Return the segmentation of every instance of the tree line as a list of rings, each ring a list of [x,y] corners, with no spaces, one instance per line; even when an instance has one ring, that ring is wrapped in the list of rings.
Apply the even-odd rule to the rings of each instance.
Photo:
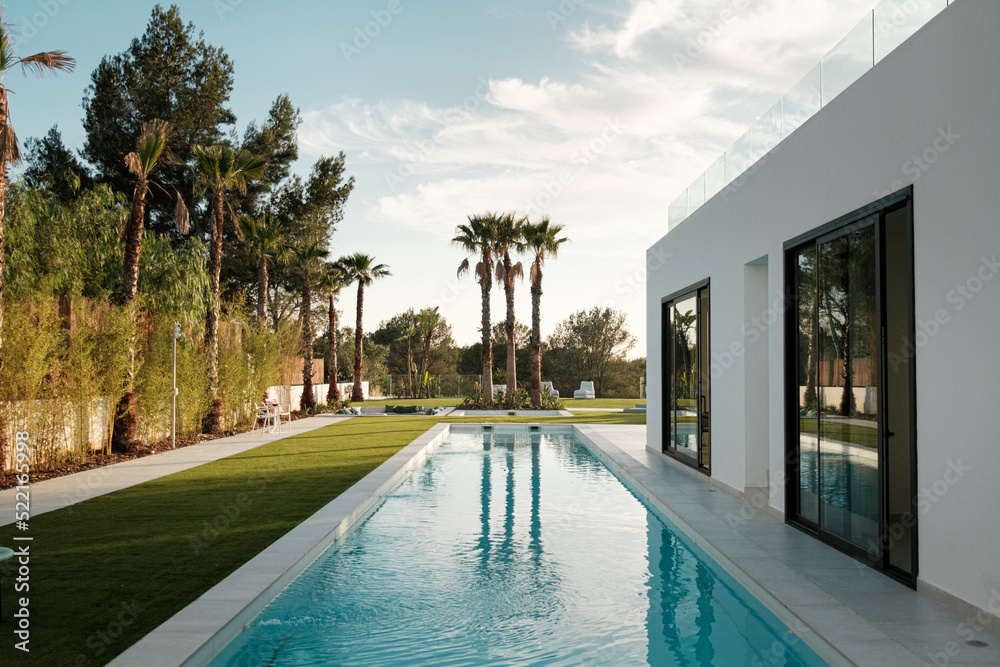
[[[178,7],[155,6],[145,30],[120,53],[102,58],[83,97],[85,143],[77,153],[66,147],[58,128],[26,141],[23,156],[13,127],[4,77],[19,66],[29,75],[73,70],[74,60],[61,50],[19,57],[7,26],[0,20],[0,406],[0,435],[15,403],[28,406],[33,398],[74,401],[78,407],[98,395],[113,402],[109,449],[134,447],[150,421],[162,420],[169,322],[180,321],[179,381],[184,387],[183,423],[188,431],[218,432],[238,423],[276,378],[280,356],[302,357],[303,410],[315,410],[313,357],[326,357],[329,404],[349,399],[338,392],[338,378],[353,379],[350,400],[362,400],[362,379],[378,386],[390,372],[406,376],[410,394],[430,397],[434,376],[478,371],[487,403],[493,398],[493,376],[506,382],[510,394],[528,385],[532,404],[540,405],[542,376],[564,393],[586,378],[596,380],[599,394],[618,393],[622,378],[635,373],[623,355],[633,345],[622,314],[610,309],[581,310],[559,325],[546,343],[540,332],[543,269],[566,242],[561,225],[498,213],[473,216],[457,228],[453,243],[471,254],[458,268],[478,280],[483,297],[481,342],[465,348],[454,345],[449,324],[437,309],[411,310],[391,318],[366,336],[363,324],[366,289],[391,274],[388,266],[360,251],[330,261],[331,243],[356,182],[347,174],[345,153],[318,158],[305,177],[291,173],[301,116],[287,95],[277,95],[263,122],[250,121],[240,133],[228,104],[235,78],[233,63],[223,49],[209,45],[192,23],[183,23]],[[531,328],[516,323],[514,285],[527,274],[532,297]],[[337,307],[342,291],[356,285],[354,327],[343,327]],[[503,288],[507,312],[499,327],[492,322],[489,304],[494,282]],[[22,175],[11,183],[8,168],[24,163]],[[67,410],[65,420],[86,421],[82,406],[74,418]],[[67,429],[53,422],[54,434]],[[470,371],[470,355],[480,362]]]
[[[21,400],[9,390],[17,385],[2,362],[19,351],[6,349],[5,302],[12,298],[18,307],[20,342],[30,347],[32,332],[47,326],[50,300],[110,305],[125,323],[114,345],[122,349],[121,361],[92,371],[116,376],[104,393],[115,400],[111,448],[124,449],[135,444],[138,426],[136,381],[144,382],[143,363],[155,355],[148,323],[172,318],[184,322],[184,342],[193,345],[208,373],[202,429],[219,432],[243,406],[226,405],[224,381],[233,371],[220,365],[220,323],[225,319],[270,338],[272,350],[303,356],[303,381],[311,385],[312,305],[317,292],[329,298],[331,325],[336,328],[335,296],[347,285],[358,284],[353,398],[360,399],[364,349],[362,323],[364,290],[390,270],[364,253],[346,254],[336,261],[325,261],[355,179],[346,175],[344,153],[319,158],[305,178],[290,173],[297,156],[296,131],[302,119],[286,94],[277,96],[264,123],[250,122],[240,135],[228,104],[234,81],[234,65],[224,50],[208,44],[192,23],[183,23],[178,7],[155,6],[144,33],[120,53],[102,58],[83,97],[85,142],[78,154],[66,147],[56,126],[41,138],[27,139],[23,156],[13,127],[3,77],[19,65],[29,75],[72,70],[76,63],[63,50],[18,57],[7,25],[0,20],[0,328],[0,367],[5,401]],[[67,316],[59,305],[66,345],[87,317]],[[19,356],[20,363],[57,364],[57,344],[32,362]],[[7,170],[24,159],[23,177],[10,184]],[[265,365],[261,350],[244,360],[251,366]],[[41,376],[55,387],[60,376],[51,368]],[[254,323],[244,306],[251,298],[257,303]],[[308,410],[316,404],[309,385],[303,404]]]

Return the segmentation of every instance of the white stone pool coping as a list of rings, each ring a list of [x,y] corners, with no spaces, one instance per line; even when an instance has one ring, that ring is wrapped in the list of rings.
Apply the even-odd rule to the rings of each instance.
[[[720,491],[708,480],[645,450],[644,426],[496,424],[438,424],[145,637],[109,664],[118,667],[141,665],[205,666],[285,587],[355,522],[363,518],[444,440],[450,432],[481,431],[485,425],[495,432],[573,432],[637,495],[673,523],[790,628],[789,640],[800,639],[831,665],[925,665],[924,648],[946,647],[965,619],[924,596],[897,583],[791,527],[745,500]],[[1000,655],[1000,637],[983,629],[977,638],[989,641],[989,649],[967,649],[954,664],[1000,664],[989,661]],[[737,516],[743,522],[735,528],[723,518]],[[749,508],[746,520],[740,514]]]
[[[511,416],[520,417],[524,416],[535,417],[547,417],[551,416],[562,417],[571,417],[575,416],[569,410],[465,410],[457,409],[449,416],[456,417],[500,417]]]

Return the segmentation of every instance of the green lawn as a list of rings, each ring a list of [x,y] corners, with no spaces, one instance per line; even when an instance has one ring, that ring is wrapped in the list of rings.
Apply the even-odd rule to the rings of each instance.
[[[9,560],[2,568],[4,639],[0,644],[0,665],[104,665],[368,473],[439,421],[482,422],[475,418],[440,419],[402,416],[357,418],[265,445],[253,450],[32,518],[29,533],[20,533],[11,526],[0,528],[0,545],[13,545],[13,535],[31,535],[30,592],[14,592],[15,568]],[[645,423],[645,414],[586,413],[577,418],[496,418],[495,422]],[[16,598],[25,596],[30,597],[30,658],[15,649],[12,635]]]
[[[874,422],[869,426],[856,425],[837,420],[823,419],[822,424],[823,438],[849,443],[874,449],[878,447],[877,429]],[[800,432],[817,435],[817,419],[813,417],[800,419]]]
[[[581,399],[566,398],[562,399],[567,409],[571,410],[574,408],[630,408],[634,407],[638,404],[645,404],[647,399],[627,398],[613,398]]]

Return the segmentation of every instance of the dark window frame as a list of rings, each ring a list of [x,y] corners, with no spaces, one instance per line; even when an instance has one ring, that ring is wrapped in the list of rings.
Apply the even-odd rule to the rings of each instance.
[[[915,313],[913,219],[913,185],[910,185],[785,242],[783,246],[784,296],[787,307],[784,322],[783,356],[785,451],[785,522],[818,538],[914,589],[919,573],[919,520],[912,527],[912,573],[904,573],[888,564],[887,535],[882,534],[879,559],[874,561],[854,545],[829,534],[798,513],[801,480],[799,471],[797,454],[799,426],[798,379],[798,319],[790,314],[796,312],[796,278],[797,258],[803,249],[844,232],[851,225],[874,215],[879,217],[874,223],[880,248],[884,240],[886,215],[902,207],[907,209],[909,278],[910,282],[907,329],[912,340],[915,335]],[[916,359],[910,365],[909,421],[912,438],[910,445],[910,489],[917,488]],[[884,430],[884,415],[880,414],[879,463],[879,512],[880,532],[886,528],[885,508],[886,478]],[[879,323],[884,336],[886,302],[881,293],[885,284],[885,269],[880,251],[877,258],[878,282],[877,286]],[[883,376],[884,368],[880,368],[879,391],[879,405],[885,405]],[[914,493],[911,503],[911,514],[917,518],[917,499]],[[879,366],[884,367],[885,359],[883,353]]]
[[[706,292],[710,312],[711,306],[710,278],[706,278],[661,298],[661,416],[662,438],[660,452],[707,476],[711,476],[711,445],[706,456],[703,456],[702,445],[703,414],[700,397],[696,427],[697,449],[694,458],[674,453],[669,446],[673,423],[671,419],[672,375],[668,350],[673,350],[673,333],[670,328],[669,311],[675,302],[686,297],[695,297],[697,306],[696,319],[698,325],[699,357],[710,357],[711,351],[710,341],[711,313],[708,313],[707,321],[702,315],[702,293]],[[711,366],[706,367],[699,358],[699,397],[706,372],[709,378],[709,391],[707,399],[707,417],[710,428],[712,410],[711,405]],[[708,437],[711,438],[711,431],[707,428]]]

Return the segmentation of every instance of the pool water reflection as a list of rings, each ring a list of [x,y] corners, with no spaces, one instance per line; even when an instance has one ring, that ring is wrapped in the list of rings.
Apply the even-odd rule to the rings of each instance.
[[[362,523],[337,542],[281,593],[215,661],[213,665],[449,664],[454,665],[506,664],[723,665],[820,665],[825,664],[740,585],[643,504],[571,434],[507,434],[455,433]]]

